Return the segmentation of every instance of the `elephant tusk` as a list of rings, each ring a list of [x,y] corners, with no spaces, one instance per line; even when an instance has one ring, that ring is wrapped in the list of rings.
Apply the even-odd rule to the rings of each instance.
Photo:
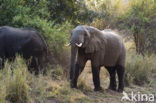
[[[69,43],[64,46],[70,46],[72,44],[70,43]]]
[[[78,44],[76,43],[77,46],[80,47],[82,46],[82,43]]]

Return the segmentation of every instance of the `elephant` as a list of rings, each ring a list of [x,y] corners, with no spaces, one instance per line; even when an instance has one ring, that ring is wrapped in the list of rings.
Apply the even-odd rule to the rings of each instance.
[[[0,29],[0,55],[1,63],[0,67],[1,69],[4,68],[4,63],[6,60],[11,61],[15,60],[16,54],[20,54],[26,61],[27,67],[28,65],[28,70],[32,72],[35,71],[35,74],[38,74],[39,70],[39,69],[43,68],[43,62],[45,62],[47,58],[44,57],[47,57],[47,45],[42,36],[35,30],[27,28],[16,28],[8,26],[1,26]]]
[[[72,30],[69,44],[67,44],[71,46],[71,51],[70,70],[70,84],[72,88],[77,88],[77,81],[80,74],[83,70],[88,59],[89,60],[91,61],[91,65],[93,78],[94,87],[94,91],[101,91],[102,89],[100,85],[100,80],[99,75],[100,71],[100,67],[103,66],[107,69],[110,75],[110,80],[109,89],[112,90],[120,92],[123,92],[124,88],[124,82],[125,68],[126,50],[122,39],[118,34],[111,30],[107,29],[102,31],[92,26],[91,26],[82,25],[78,26]],[[119,79],[118,88],[117,90],[116,79],[116,74],[118,75],[118,81]]]

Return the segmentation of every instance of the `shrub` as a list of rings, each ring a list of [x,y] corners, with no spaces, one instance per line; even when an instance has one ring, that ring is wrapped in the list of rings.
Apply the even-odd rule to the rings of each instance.
[[[69,35],[70,37],[70,32],[73,28],[73,27],[69,22],[61,23],[63,24],[54,25],[53,26],[54,22],[45,20],[37,16],[32,18],[19,15],[18,17],[18,15],[13,19],[13,23],[16,24],[22,24],[19,26],[26,27],[30,27],[35,29],[41,33],[41,34],[45,39],[46,40],[49,52],[50,63],[52,64],[56,64],[67,65],[68,63],[67,58],[69,58],[69,52],[68,48],[65,48],[65,44],[68,43]]]
[[[131,85],[133,83],[138,85],[142,85],[148,83],[149,83],[150,78],[152,73],[150,72],[155,69],[156,64],[154,63],[156,62],[155,59],[155,55],[150,55],[152,56],[145,55],[144,57],[141,55],[137,55],[134,53],[130,53],[128,54],[127,55],[126,70],[126,76],[125,81],[127,85]]]
[[[136,46],[136,49],[137,53],[144,54],[145,52],[154,51],[155,51],[154,46],[155,48],[155,39],[154,34],[156,33],[155,29],[156,25],[153,25],[154,22],[155,24],[156,10],[156,2],[153,0],[130,0],[128,4],[127,12],[126,10],[125,13],[117,18],[117,25],[120,28],[126,28],[130,29],[134,37],[135,42]]]
[[[103,18],[101,19],[95,18],[91,24],[90,25],[97,28],[101,30],[103,30],[107,28],[109,28],[110,22],[106,20]]]
[[[59,24],[55,24],[55,20],[51,21],[50,16],[50,14],[48,6],[49,0],[42,0],[36,1],[32,0],[26,1],[28,0],[4,0],[0,1],[0,24],[1,26],[8,25],[10,26],[22,28],[23,27],[36,29],[43,36],[47,43],[49,52],[50,64],[61,64],[64,68],[64,65],[68,64],[67,58],[69,58],[69,52],[68,48],[65,48],[64,46],[68,41],[70,32],[73,27],[71,23],[66,21],[66,22]]]

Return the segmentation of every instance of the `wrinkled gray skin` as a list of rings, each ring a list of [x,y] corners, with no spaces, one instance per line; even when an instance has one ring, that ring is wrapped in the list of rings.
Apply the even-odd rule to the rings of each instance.
[[[116,90],[116,79],[115,77],[116,73],[117,73],[119,81],[118,90],[118,92],[122,92],[124,89],[124,79],[125,63],[126,51],[121,37],[112,31],[111,30],[107,30],[101,31],[96,28],[89,26],[77,26],[76,28],[72,30],[71,35],[70,41],[71,49],[71,57],[70,72],[71,86],[72,88],[76,88],[77,86],[77,81],[80,74],[82,72],[87,61],[87,60],[91,60],[92,74],[93,74],[94,90],[97,91],[101,90],[99,75],[101,66],[105,66],[105,67],[108,71],[110,75],[110,82],[109,89],[114,90]],[[80,45],[82,42],[82,46]]]

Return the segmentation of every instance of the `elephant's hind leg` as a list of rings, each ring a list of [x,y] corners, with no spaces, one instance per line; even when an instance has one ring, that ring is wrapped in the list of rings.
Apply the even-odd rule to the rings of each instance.
[[[100,76],[99,78],[100,70],[100,66],[96,67],[95,68],[92,64],[92,71],[93,77],[94,87],[95,85],[94,91],[98,91],[102,90],[101,86],[100,85]]]
[[[3,69],[4,68],[5,60],[5,59],[0,57],[0,69]]]
[[[110,80],[109,89],[116,91],[116,71],[115,67],[106,67],[106,68],[108,71],[110,75]]]
[[[34,72],[36,76],[37,74],[38,76],[39,72],[38,65],[36,59],[34,57],[30,60],[29,58],[27,61],[28,70],[32,73]]]
[[[4,68],[5,60],[5,53],[1,51],[0,52],[0,69],[3,69]]]
[[[118,92],[123,92],[124,88],[124,78],[125,68],[123,66],[117,65],[119,66],[116,66],[117,73],[118,75],[119,83],[118,88]]]

